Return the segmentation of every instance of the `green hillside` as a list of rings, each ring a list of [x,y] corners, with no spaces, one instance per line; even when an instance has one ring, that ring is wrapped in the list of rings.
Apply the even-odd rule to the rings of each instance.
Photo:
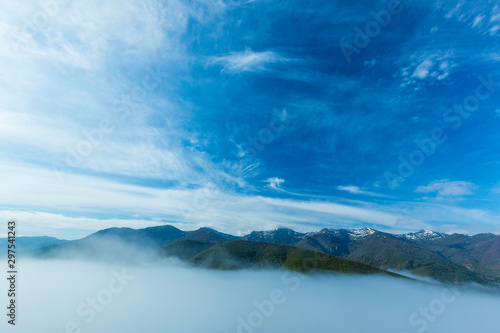
[[[283,268],[295,271],[303,272],[316,271],[329,271],[345,273],[362,274],[371,274],[378,273],[399,276],[396,274],[389,273],[369,265],[323,253],[289,246],[271,243],[237,240],[215,245],[193,257],[190,261],[196,266],[217,269],[265,268]]]
[[[389,269],[407,270],[417,275],[432,277],[440,281],[449,283],[454,282],[470,282],[487,283],[487,280],[464,267],[456,264],[429,251],[427,251],[417,246],[400,240],[388,235],[382,233],[378,233],[366,238],[347,258],[378,267]]]

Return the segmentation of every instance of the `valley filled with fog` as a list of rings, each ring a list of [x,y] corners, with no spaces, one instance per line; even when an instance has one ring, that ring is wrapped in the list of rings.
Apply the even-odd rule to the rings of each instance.
[[[92,262],[87,260],[33,259],[24,258],[19,265],[17,325],[13,327],[3,320],[0,326],[2,332],[76,333],[81,332],[101,333],[108,332],[134,333],[141,332],[204,332],[237,333],[264,332],[274,333],[333,332],[394,332],[398,333],[427,332],[495,332],[499,326],[500,297],[497,292],[477,287],[454,289],[441,284],[415,281],[392,277],[321,274],[304,275],[297,272],[260,270],[222,271],[193,268],[171,259],[163,259],[125,263]],[[2,279],[0,290],[7,290],[7,281]]]

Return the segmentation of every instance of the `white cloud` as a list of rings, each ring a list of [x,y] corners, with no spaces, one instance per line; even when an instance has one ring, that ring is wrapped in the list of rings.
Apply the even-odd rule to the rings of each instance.
[[[301,210],[310,211],[304,215],[314,216],[314,213],[330,216],[330,218],[345,219],[352,221],[368,223],[374,223],[379,225],[390,226],[394,226],[401,216],[385,212],[376,208],[365,208],[331,202],[311,201],[305,201],[269,198],[262,198],[265,202],[275,206],[288,207],[290,211],[289,215],[294,216],[294,211],[299,211]]]
[[[267,65],[285,61],[287,61],[287,59],[272,51],[255,52],[248,48],[244,51],[240,52],[230,52],[229,54],[221,56],[213,57],[212,61],[216,64],[221,64],[224,66],[221,72],[229,72],[233,73],[248,72],[263,71],[267,69]]]
[[[353,194],[357,194],[361,195],[379,197],[390,197],[385,195],[369,191],[366,191],[362,189],[357,186],[351,185],[347,185],[349,186],[337,186],[337,189],[341,191],[345,191]]]
[[[472,26],[473,28],[477,26],[481,23],[485,16],[483,15],[477,15],[474,20]]]
[[[497,33],[500,29],[500,25],[496,24],[498,25],[494,25],[490,30],[490,35],[496,35]]]
[[[455,53],[451,50],[442,48],[444,49],[433,50],[433,52],[424,51],[413,54],[403,56],[405,62],[409,62],[407,66],[401,69],[402,87],[413,86],[418,90],[422,84],[427,84],[429,80],[435,80],[440,81],[450,77],[449,76],[459,67],[460,62],[457,62]]]
[[[374,67],[376,63],[376,59],[372,59],[371,61],[364,61],[364,63],[365,67],[369,68],[373,68]]]
[[[69,239],[78,239],[86,236],[98,230],[114,227],[119,227],[142,228],[153,226],[157,226],[159,223],[153,220],[140,220],[138,214],[133,214],[132,219],[120,218],[100,219],[81,216],[77,217],[66,216],[62,214],[59,214],[36,211],[0,210],[0,217],[4,220],[16,220],[20,236],[36,236],[41,235]],[[5,232],[0,232],[0,237],[6,237]]]
[[[426,58],[423,62],[418,65],[413,74],[413,77],[416,77],[420,79],[425,79],[429,74],[430,70],[434,64],[431,60],[427,59]]]
[[[413,73],[412,77],[422,80],[428,78],[428,77],[435,78],[438,80],[442,80],[449,76],[450,70],[455,66],[445,59],[449,56],[443,56],[439,57],[435,55],[422,61],[415,69]],[[436,58],[435,60],[431,60],[431,58]]]
[[[286,180],[277,177],[267,178],[266,182],[269,183],[269,186],[274,189],[279,188],[285,181]]]
[[[432,182],[426,186],[420,186],[414,191],[421,193],[436,193],[440,197],[456,197],[473,194],[473,189],[478,187],[472,183],[461,181],[455,181],[440,180]]]
[[[348,186],[339,186],[336,188],[342,191],[345,191],[356,194],[360,194],[365,193],[359,187],[352,185]]]

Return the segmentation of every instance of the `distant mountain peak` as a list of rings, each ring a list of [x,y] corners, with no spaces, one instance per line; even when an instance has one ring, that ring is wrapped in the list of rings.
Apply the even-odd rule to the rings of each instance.
[[[349,235],[350,233],[351,238],[361,238],[369,236],[375,233],[376,232],[375,230],[368,227],[366,227],[359,229],[355,229],[349,230]]]
[[[282,254],[290,250],[287,246],[296,247],[293,251],[310,250],[351,260],[378,267],[408,270],[416,275],[429,276],[444,282],[472,281],[487,284],[500,282],[500,236],[492,234],[479,234],[472,236],[457,234],[450,235],[427,229],[396,235],[375,230],[369,227],[357,229],[323,229],[319,231],[301,233],[289,228],[282,227],[269,231],[254,231],[242,238],[220,232],[208,227],[192,231],[181,231],[170,224],[142,229],[120,228],[112,228],[99,231],[82,239],[72,241],[48,240],[44,238],[29,239],[19,238],[19,245],[25,240],[25,249],[35,256],[46,257],[61,257],[103,258],[107,260],[122,258],[125,244],[131,244],[133,250],[138,247],[154,250],[160,248],[163,254],[188,260],[205,253],[205,259],[210,259],[205,252],[215,248],[219,250],[207,254],[220,254],[228,245],[241,244],[234,248],[239,255],[251,256],[243,259],[258,259],[256,263],[263,263],[258,257],[262,254],[271,255],[268,259],[283,258]],[[108,240],[121,240],[124,246],[110,246]],[[252,247],[254,255],[245,252]],[[0,244],[6,244],[7,239],[0,239]],[[237,251],[245,249],[243,254]],[[264,244],[254,244],[259,241]]]
[[[289,235],[296,235],[300,234],[300,233],[290,228],[286,227],[279,227],[273,231],[276,233],[285,233]]]
[[[212,228],[208,227],[202,227],[196,230],[192,231],[192,233],[197,232],[208,232],[218,234],[224,234]]]
[[[368,227],[363,227],[365,228],[357,229],[329,229],[325,228],[320,230],[320,231],[312,233],[308,233],[307,235],[328,235],[339,236],[346,235],[346,234],[351,238],[355,239],[357,238],[361,238],[369,236],[373,234],[377,231]]]
[[[215,243],[219,243],[239,238],[228,234],[223,233],[211,228],[203,227],[189,233],[184,239],[191,240],[202,241],[206,242]]]
[[[337,233],[340,231],[337,229],[332,229],[324,228],[322,229],[317,233],[329,234],[332,233]]]
[[[423,229],[416,232],[408,233],[400,235],[401,236],[406,239],[415,241],[418,240],[433,240],[442,238],[446,235],[427,229]]]
[[[249,234],[243,237],[244,240],[270,242],[279,244],[290,245],[295,243],[299,241],[303,238],[305,234],[297,232],[292,229],[284,227],[280,227],[276,229],[269,231],[253,231]]]

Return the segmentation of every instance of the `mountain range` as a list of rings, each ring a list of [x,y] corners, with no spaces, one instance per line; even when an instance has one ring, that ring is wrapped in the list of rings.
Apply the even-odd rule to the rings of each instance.
[[[32,238],[32,242],[18,238],[19,245],[24,242],[25,250],[38,257],[87,257],[94,258],[131,256],[137,248],[155,250],[163,256],[173,256],[197,266],[222,269],[231,269],[249,267],[285,268],[302,271],[314,269],[356,273],[366,272],[407,271],[415,275],[430,277],[446,283],[467,282],[475,282],[483,284],[500,283],[500,236],[489,234],[468,235],[456,234],[449,235],[428,230],[396,235],[368,228],[358,229],[323,229],[316,232],[300,233],[288,228],[280,228],[270,231],[254,231],[242,237],[222,233],[210,228],[203,228],[193,231],[183,231],[169,225],[141,229],[119,228],[104,229],[79,240],[68,241],[46,238],[45,244],[41,238]],[[305,269],[305,263],[312,267]]]
[[[36,249],[54,245],[58,245],[63,244],[67,242],[66,240],[62,240],[52,237],[43,236],[39,237],[17,237],[16,240],[17,253],[24,253],[32,251]],[[8,238],[0,238],[0,249],[6,249],[8,244]]]

